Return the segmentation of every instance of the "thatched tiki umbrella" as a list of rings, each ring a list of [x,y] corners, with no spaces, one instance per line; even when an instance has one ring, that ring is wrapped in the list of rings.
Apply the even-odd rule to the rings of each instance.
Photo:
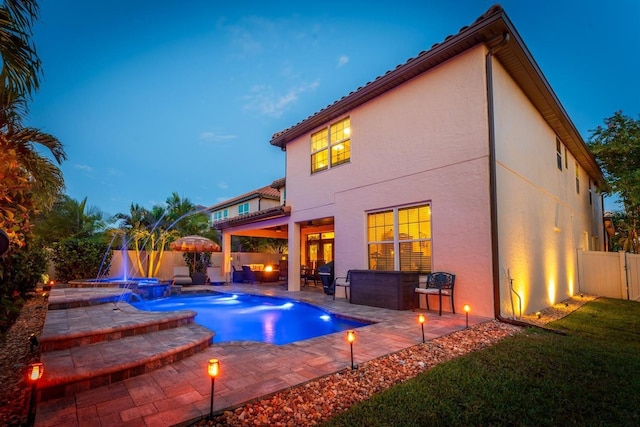
[[[213,241],[203,236],[191,235],[193,236],[186,236],[178,239],[170,243],[170,249],[175,251],[186,252],[194,252],[193,267],[193,272],[196,272],[196,254],[203,252],[217,252],[221,251],[220,245]]]

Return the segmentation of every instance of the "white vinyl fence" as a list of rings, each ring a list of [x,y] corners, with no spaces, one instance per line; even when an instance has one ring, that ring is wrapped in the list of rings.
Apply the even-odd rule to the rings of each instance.
[[[640,301],[640,255],[621,252],[578,251],[578,267],[580,292],[614,298]]]

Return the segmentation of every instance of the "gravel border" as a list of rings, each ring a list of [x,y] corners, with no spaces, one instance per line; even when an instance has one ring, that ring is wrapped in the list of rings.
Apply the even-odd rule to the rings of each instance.
[[[47,312],[47,302],[40,293],[32,296],[27,300],[15,322],[7,332],[4,341],[0,342],[0,426],[22,426],[27,425],[30,399],[30,386],[26,380],[26,369],[29,364],[40,360],[40,352],[37,346],[32,353],[29,337],[33,333],[39,338],[42,332]]]

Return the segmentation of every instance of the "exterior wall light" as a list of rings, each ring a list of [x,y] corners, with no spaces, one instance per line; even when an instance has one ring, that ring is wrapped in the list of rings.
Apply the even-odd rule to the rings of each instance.
[[[466,328],[470,327],[469,326],[469,318],[470,306],[467,304],[466,303],[463,307],[464,312],[465,310],[466,322]]]
[[[210,409],[209,420],[213,420],[213,412],[214,392],[214,388],[215,380],[219,373],[220,368],[218,359],[210,359],[208,363],[207,372],[211,380],[211,390],[210,405]]]
[[[353,348],[353,344],[355,340],[355,332],[354,330],[351,330],[347,331],[347,341],[348,341],[350,345],[351,361],[351,370],[355,369],[354,361]]]
[[[425,339],[424,324],[426,320],[426,317],[422,314],[421,313],[418,317],[418,322],[420,323],[422,331],[422,342],[425,343]]]

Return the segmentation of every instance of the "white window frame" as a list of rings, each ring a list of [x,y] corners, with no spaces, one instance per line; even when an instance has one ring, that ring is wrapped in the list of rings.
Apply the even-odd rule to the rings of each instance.
[[[350,116],[347,116],[333,122],[322,129],[318,130],[311,135],[311,139],[312,141],[314,136],[321,132],[326,132],[327,145],[313,151],[313,144],[311,144],[310,164],[311,174],[313,174],[330,169],[334,167],[348,163],[351,161],[351,148],[349,148],[349,158],[334,164],[332,161],[332,150],[339,146],[340,144],[351,143],[351,123]],[[332,128],[345,121],[349,119],[349,125],[347,128],[346,137],[339,140],[332,140]],[[327,161],[326,167],[319,168],[314,170],[314,164],[313,162],[314,156],[323,151],[326,151]]]
[[[369,215],[373,215],[391,211],[393,214],[393,240],[373,241],[368,241],[368,230],[367,233],[367,258],[370,263],[369,252],[370,254],[369,246],[373,244],[386,244],[393,243],[394,261],[394,271],[401,271],[400,246],[403,243],[412,243],[417,242],[421,243],[425,242],[431,246],[430,265],[433,270],[433,241],[432,218],[432,206],[430,202],[411,205],[406,205],[366,212],[367,224],[368,222]],[[399,211],[406,209],[426,207],[425,206],[429,207],[431,211],[430,221],[429,219],[431,229],[429,233],[432,237],[420,237],[412,239],[400,239],[399,226]],[[372,268],[370,264],[368,268]]]

